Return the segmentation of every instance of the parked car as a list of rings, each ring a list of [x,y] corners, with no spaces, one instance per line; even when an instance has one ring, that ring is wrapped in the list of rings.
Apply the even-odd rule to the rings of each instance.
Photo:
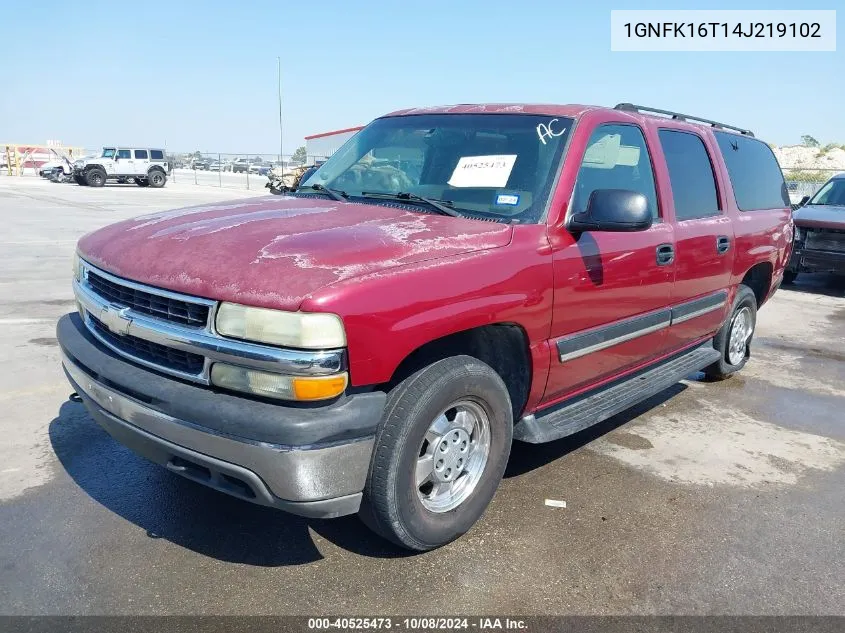
[[[43,163],[39,168],[38,172],[41,177],[50,179],[57,178],[64,179],[65,176],[70,176],[73,171],[73,162],[67,158],[63,158]]]
[[[178,474],[239,498],[313,518],[358,514],[376,532],[406,548],[428,551],[468,531],[488,506],[504,473],[513,440],[541,444],[575,434],[671,386],[697,369],[718,380],[742,370],[749,357],[757,313],[780,285],[792,244],[791,213],[780,168],[770,148],[747,131],[687,115],[622,104],[616,107],[483,105],[399,111],[371,122],[297,189],[283,196],[142,216],[89,233],[78,242],[73,288],[81,311],[61,317],[56,330],[67,376],[94,419],[123,444]],[[396,157],[425,166],[423,185],[390,163]]]
[[[273,167],[270,163],[262,161],[254,161],[249,164],[247,172],[260,175],[265,175]]]
[[[801,272],[823,272],[845,275],[845,172],[834,176],[812,197],[805,197],[793,212],[795,231],[795,242],[788,268],[784,275],[784,283],[792,283]]]
[[[127,147],[104,147],[100,157],[79,160],[74,163],[73,179],[79,184],[97,187],[103,186],[110,180],[126,183],[131,179],[139,186],[159,188],[165,186],[171,167],[164,149]]]
[[[49,178],[56,167],[61,168],[69,161],[56,160],[52,160],[41,164],[38,168],[38,175],[44,178]],[[70,163],[71,169],[72,167],[72,163]]]
[[[245,158],[236,158],[232,163],[232,171],[235,173],[247,173],[251,164],[249,160]]]
[[[196,159],[192,162],[192,170],[209,170],[212,163],[211,159],[200,158]]]

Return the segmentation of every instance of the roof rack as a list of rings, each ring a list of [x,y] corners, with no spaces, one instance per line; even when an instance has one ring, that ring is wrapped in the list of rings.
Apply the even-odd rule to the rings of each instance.
[[[747,136],[754,137],[754,133],[749,130],[686,114],[628,103],[619,103],[613,108],[616,110],[651,113],[659,114],[668,116],[674,120],[683,121],[687,120],[707,124],[715,128],[721,128],[736,131]]]

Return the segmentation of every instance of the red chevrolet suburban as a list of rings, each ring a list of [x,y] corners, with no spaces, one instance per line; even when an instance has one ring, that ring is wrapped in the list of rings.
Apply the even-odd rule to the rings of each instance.
[[[94,419],[125,446],[185,477],[240,498],[313,518],[358,513],[375,532],[414,551],[435,548],[462,535],[482,516],[503,475],[513,439],[538,444],[571,435],[665,389],[695,371],[721,379],[741,369],[749,357],[757,311],[780,285],[790,255],[793,227],[784,179],[771,149],[748,131],[696,117],[628,104],[611,107],[494,104],[410,109],[378,118],[351,139],[292,193],[141,216],[85,235],[78,243],[73,285],[79,311],[62,317],[57,326],[65,372]]]

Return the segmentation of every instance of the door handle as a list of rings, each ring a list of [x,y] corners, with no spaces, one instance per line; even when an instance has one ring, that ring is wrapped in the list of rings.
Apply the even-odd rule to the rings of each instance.
[[[660,244],[656,250],[656,264],[662,266],[670,264],[674,261],[674,247],[670,244]]]
[[[727,252],[730,248],[730,238],[727,236],[718,236],[716,242],[716,249],[718,254],[723,254]]]

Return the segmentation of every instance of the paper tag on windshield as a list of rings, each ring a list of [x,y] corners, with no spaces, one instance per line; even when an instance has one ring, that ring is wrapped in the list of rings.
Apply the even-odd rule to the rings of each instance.
[[[505,187],[518,155],[489,155],[487,156],[475,156],[461,157],[448,182],[451,187]]]

